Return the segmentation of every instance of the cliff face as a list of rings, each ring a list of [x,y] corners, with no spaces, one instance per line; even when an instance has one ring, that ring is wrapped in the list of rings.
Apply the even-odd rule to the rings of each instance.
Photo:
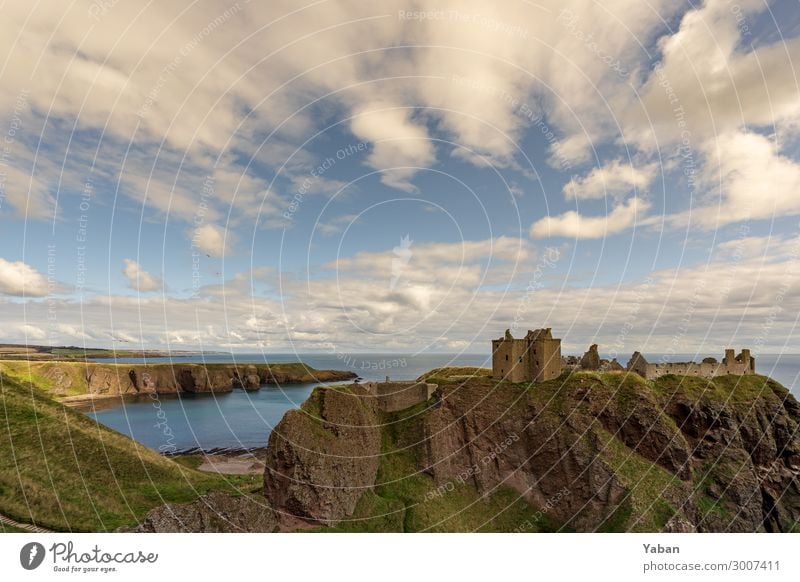
[[[134,365],[73,362],[41,362],[5,361],[0,363],[0,369],[19,379],[35,379],[38,386],[49,389],[53,396],[145,394],[149,393],[214,392],[228,392],[238,387],[248,390],[258,390],[262,384],[280,384],[345,381],[358,377],[355,373],[346,371],[316,370],[302,364],[243,365],[221,364],[168,364]]]
[[[267,453],[267,468],[265,474],[265,494],[273,506],[278,509],[281,521],[288,527],[301,526],[306,522],[332,524],[353,513],[360,497],[375,484],[381,450],[381,432],[376,401],[361,386],[351,385],[346,392],[335,389],[316,389],[301,410],[290,410],[270,435]]]
[[[431,401],[399,413],[382,414],[357,385],[345,391],[317,389],[305,409],[288,413],[270,437],[265,478],[265,495],[281,517],[283,530],[322,524],[353,530],[547,531],[797,531],[800,521],[800,405],[782,386],[761,376],[704,379],[670,376],[648,383],[634,374],[581,372],[535,385],[498,384],[482,376],[458,383],[449,382],[446,374],[428,380],[441,385]]]

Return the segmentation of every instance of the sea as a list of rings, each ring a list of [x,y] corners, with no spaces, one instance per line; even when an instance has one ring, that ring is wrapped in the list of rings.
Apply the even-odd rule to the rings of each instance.
[[[257,391],[236,390],[218,394],[147,395],[98,401],[80,410],[99,422],[138,441],[148,447],[165,454],[192,452],[248,451],[266,446],[269,435],[287,411],[300,406],[318,383],[301,384],[266,385]],[[352,370],[364,380],[411,380],[437,367],[491,367],[491,354],[452,354],[436,353],[414,354],[331,354],[307,353],[300,354],[205,354],[174,357],[98,359],[92,361],[124,364],[187,363],[219,363],[254,364],[303,362],[316,369]],[[772,377],[791,390],[800,399],[800,354],[759,354],[756,360],[758,373]],[[686,361],[698,358],[692,355],[675,354],[665,358],[658,354],[644,354],[649,361]]]

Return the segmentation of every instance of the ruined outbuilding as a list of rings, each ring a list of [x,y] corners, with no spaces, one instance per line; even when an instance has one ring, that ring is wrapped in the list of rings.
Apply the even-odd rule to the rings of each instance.
[[[385,382],[376,382],[372,381],[361,384],[368,394],[376,398],[378,408],[385,412],[393,412],[405,409],[430,399],[437,387],[437,384],[417,381],[390,381],[388,377]]]
[[[557,377],[562,373],[561,339],[553,338],[551,328],[529,330],[524,338],[516,339],[511,335],[510,330],[506,330],[504,337],[492,341],[492,378],[514,382],[543,382]]]
[[[635,351],[627,365],[627,370],[636,372],[646,379],[651,380],[669,374],[710,378],[726,375],[748,375],[755,374],[755,358],[752,357],[749,349],[742,349],[741,353],[737,356],[734,349],[726,349],[722,362],[718,362],[715,358],[705,358],[701,363],[691,362],[677,362],[649,363],[640,352]]]
[[[585,352],[580,361],[580,367],[584,370],[599,370],[601,366],[601,361],[598,350],[598,344],[592,344],[587,352]]]

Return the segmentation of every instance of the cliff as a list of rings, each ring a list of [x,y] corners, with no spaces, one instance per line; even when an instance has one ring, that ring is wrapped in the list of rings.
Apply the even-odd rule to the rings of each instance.
[[[48,362],[0,361],[0,371],[21,381],[30,381],[57,397],[102,396],[155,393],[212,392],[228,392],[237,387],[254,391],[264,384],[280,384],[346,381],[358,376],[351,371],[317,370],[303,364],[276,364],[254,365],[176,363],[141,365],[71,362]]]
[[[764,376],[702,378],[669,376],[648,382],[635,374],[576,372],[539,384],[497,383],[483,376],[455,382],[446,370],[425,378],[440,387],[429,401],[396,413],[382,413],[362,387],[318,388],[301,410],[290,411],[270,435],[264,493],[279,517],[279,527],[284,530],[325,526],[341,531],[797,531],[800,527],[800,405],[786,389]]]
[[[289,410],[268,439],[265,493],[273,507],[283,509],[284,524],[302,527],[304,521],[331,524],[354,512],[358,501],[376,482],[381,452],[381,432],[377,398],[370,396],[363,386],[352,385],[346,388],[316,389],[300,410]]]

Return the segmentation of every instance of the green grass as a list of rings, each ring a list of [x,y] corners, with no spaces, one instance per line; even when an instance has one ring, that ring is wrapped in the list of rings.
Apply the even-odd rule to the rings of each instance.
[[[472,379],[489,378],[491,374],[491,368],[469,367],[443,367],[433,369],[418,377],[417,381],[425,381],[434,382],[436,378],[442,381],[448,381],[447,379],[452,376],[472,376]]]
[[[778,383],[766,376],[756,375],[739,376],[731,375],[720,376],[710,380],[697,377],[687,376],[666,375],[651,383],[655,392],[661,396],[670,397],[674,395],[683,396],[690,400],[702,402],[726,402],[731,405],[749,405],[754,401],[760,398],[783,398],[788,391]]]
[[[261,490],[261,478],[257,476],[224,476],[202,473],[157,453],[75,411],[60,405],[32,386],[0,373],[0,513],[18,521],[60,531],[112,531],[122,526],[133,526],[152,508],[168,502],[188,502],[211,490],[218,489],[236,494]]]

